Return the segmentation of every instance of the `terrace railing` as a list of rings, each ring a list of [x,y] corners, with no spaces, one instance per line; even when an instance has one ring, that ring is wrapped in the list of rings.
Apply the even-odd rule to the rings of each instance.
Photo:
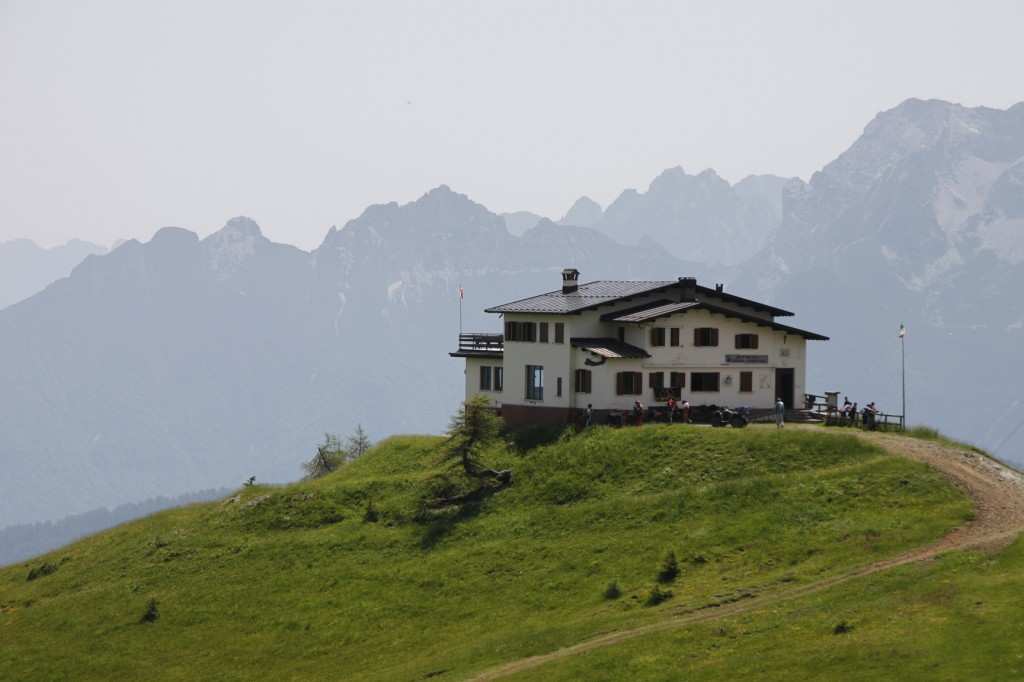
[[[471,332],[469,333],[459,333],[459,351],[489,351],[498,352],[503,351],[504,341],[503,334],[497,333],[482,333]]]

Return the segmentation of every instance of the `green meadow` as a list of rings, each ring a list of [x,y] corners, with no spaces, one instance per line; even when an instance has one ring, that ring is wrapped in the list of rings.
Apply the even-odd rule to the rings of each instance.
[[[489,465],[513,470],[513,485],[476,502],[445,511],[424,511],[423,500],[450,484],[442,458],[444,438],[416,436],[393,437],[325,478],[282,487],[248,486],[223,501],[171,510],[110,530],[29,562],[0,569],[0,680],[252,680],[455,680],[504,662],[557,649],[603,632],[660,620],[676,612],[821,579],[933,541],[971,516],[971,503],[939,474],[920,464],[899,458],[851,435],[828,430],[722,429],[653,425],[637,429],[595,429],[528,449],[496,441],[482,455]],[[1003,556],[959,555],[838,586],[832,591],[728,621],[645,637],[532,671],[527,679],[706,679],[729,679],[764,668],[779,679],[798,679],[824,661],[888,672],[910,653],[938,650],[954,640],[961,618],[1002,608],[990,599],[973,608],[959,597],[990,579],[1010,594],[1001,569],[1022,564],[1022,551],[1017,547]],[[677,558],[677,575],[657,580],[669,551]],[[934,636],[921,634],[917,617],[941,624]],[[833,636],[832,627],[842,619],[854,625],[850,632]],[[649,606],[656,585],[664,600]],[[902,594],[899,610],[888,595]]]

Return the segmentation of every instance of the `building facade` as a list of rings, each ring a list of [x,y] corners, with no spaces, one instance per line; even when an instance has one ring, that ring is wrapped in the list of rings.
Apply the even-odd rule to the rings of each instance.
[[[479,394],[487,396],[510,424],[569,423],[590,403],[598,415],[629,410],[637,399],[647,406],[663,404],[670,396],[693,404],[770,409],[778,396],[791,408],[801,404],[805,388],[807,340],[828,340],[825,336],[779,323],[775,320],[794,313],[725,292],[722,286],[711,288],[698,285],[694,277],[668,281],[595,281],[579,285],[577,269],[565,269],[562,274],[562,289],[492,307],[485,311],[503,316],[504,333],[461,334],[458,350],[449,355],[465,359],[466,399]]]

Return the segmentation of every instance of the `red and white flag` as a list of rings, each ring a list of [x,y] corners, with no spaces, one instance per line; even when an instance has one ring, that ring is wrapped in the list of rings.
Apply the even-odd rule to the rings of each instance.
[[[460,301],[464,299],[464,290],[462,286],[458,287],[459,297]]]

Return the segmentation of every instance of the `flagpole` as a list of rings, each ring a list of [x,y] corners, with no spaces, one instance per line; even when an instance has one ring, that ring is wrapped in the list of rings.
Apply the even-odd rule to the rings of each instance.
[[[460,336],[463,332],[463,317],[462,313],[463,299],[463,289],[460,283],[459,288],[459,330]]]
[[[901,346],[901,380],[902,406],[903,426],[905,430],[908,425],[907,417],[906,402],[905,359],[905,327],[901,322],[901,332],[900,336]]]

